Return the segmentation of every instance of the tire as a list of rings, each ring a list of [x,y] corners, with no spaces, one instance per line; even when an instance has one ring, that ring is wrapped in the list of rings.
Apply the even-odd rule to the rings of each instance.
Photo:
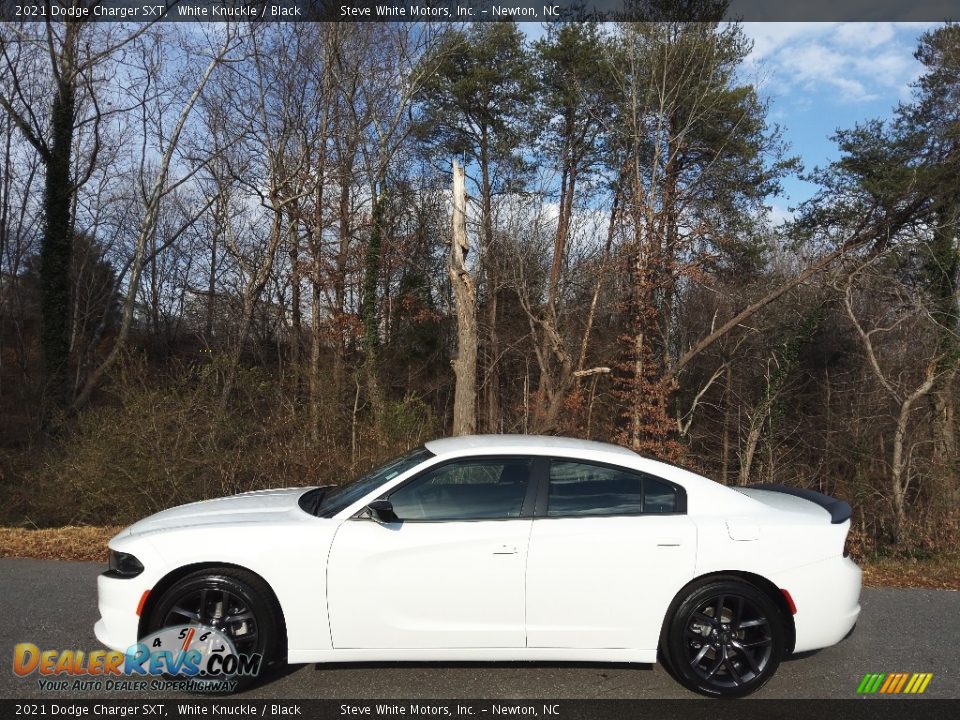
[[[783,618],[778,607],[767,595],[748,583],[734,579],[718,579],[693,589],[683,598],[670,617],[664,635],[661,651],[666,669],[676,680],[689,689],[704,696],[729,698],[742,697],[757,691],[775,674],[784,652],[785,636]]]
[[[229,678],[237,681],[234,692],[247,687],[266,674],[267,668],[281,660],[282,638],[282,625],[278,608],[270,589],[260,577],[246,570],[216,567],[196,571],[183,577],[166,590],[152,609],[146,631],[152,633],[167,627],[199,624],[216,627],[230,637],[238,653],[260,654],[262,658],[256,674]],[[219,688],[224,677],[206,678],[211,686]],[[224,622],[223,615],[240,619]],[[201,693],[206,690],[202,687],[197,687]]]

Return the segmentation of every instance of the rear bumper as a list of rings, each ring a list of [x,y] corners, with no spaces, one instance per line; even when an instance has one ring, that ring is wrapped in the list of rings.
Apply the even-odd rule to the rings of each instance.
[[[773,579],[780,587],[789,591],[795,603],[797,610],[794,620],[796,633],[795,653],[828,647],[836,644],[848,636],[858,619],[861,608],[859,602],[862,583],[862,571],[853,561],[845,557],[837,557],[780,573]]]

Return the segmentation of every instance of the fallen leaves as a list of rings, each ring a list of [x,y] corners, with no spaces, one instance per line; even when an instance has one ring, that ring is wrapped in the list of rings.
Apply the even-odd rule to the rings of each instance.
[[[0,527],[0,557],[14,557],[79,561],[108,562],[107,542],[122,529],[122,526],[97,527],[93,526],[67,526],[61,528],[35,529]]]
[[[922,588],[960,590],[960,556],[947,556],[927,559],[907,558],[882,558],[859,563],[863,569],[863,580],[866,587]]]

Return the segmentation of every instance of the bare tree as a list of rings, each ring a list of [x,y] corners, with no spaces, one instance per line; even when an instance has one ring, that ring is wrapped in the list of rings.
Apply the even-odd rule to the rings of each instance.
[[[453,290],[457,322],[457,353],[453,361],[456,382],[452,434],[457,435],[467,435],[476,432],[476,396],[477,348],[476,289],[474,280],[466,266],[466,256],[470,249],[466,231],[466,202],[464,182],[464,170],[454,159],[453,164],[453,196],[452,237],[450,245],[448,272]]]
[[[858,267],[848,278],[843,293],[844,309],[857,334],[873,376],[895,404],[893,443],[889,463],[889,487],[895,522],[894,534],[897,540],[901,538],[907,523],[907,494],[910,488],[909,455],[906,444],[912,414],[917,402],[929,393],[937,378],[937,370],[940,359],[935,348],[918,362],[914,355],[921,347],[914,341],[909,359],[900,357],[899,367],[885,367],[875,341],[887,334],[906,332],[906,336],[919,339],[918,326],[929,320],[929,314],[918,298],[902,286],[891,286],[889,277],[882,281],[888,285],[888,291],[896,295],[894,315],[888,322],[866,329],[858,314],[853,297],[854,284],[860,275],[864,273],[871,263]],[[910,383],[907,378],[918,364],[924,368],[920,380]],[[897,351],[902,350],[902,345],[898,344]]]
[[[143,212],[132,254],[128,262],[129,274],[119,329],[109,352],[101,363],[92,371],[72,404],[74,411],[88,402],[93,392],[99,385],[125,348],[134,316],[136,299],[145,264],[149,259],[148,247],[155,234],[162,205],[169,195],[194,176],[199,169],[199,165],[188,168],[176,178],[171,179],[171,166],[187,121],[210,79],[237,44],[237,26],[229,24],[222,26],[222,35],[205,68],[199,75],[176,115],[170,133],[158,136],[156,149],[160,154],[152,178],[148,180],[148,160],[153,151],[144,140],[141,162],[141,183],[139,188]],[[203,207],[196,215],[174,231],[166,243],[173,243],[207,207]],[[148,64],[156,60],[145,51],[144,59]],[[148,119],[146,102],[144,107],[144,125]],[[158,110],[163,115],[166,109],[161,106]],[[159,69],[153,66],[154,72],[159,73]]]

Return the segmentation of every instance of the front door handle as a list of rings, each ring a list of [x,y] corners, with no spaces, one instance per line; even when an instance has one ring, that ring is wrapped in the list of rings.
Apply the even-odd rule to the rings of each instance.
[[[658,547],[676,547],[681,545],[682,543],[680,538],[672,537],[661,537],[657,539],[657,543],[656,543]]]
[[[517,554],[518,550],[516,545],[502,544],[496,548],[493,552],[493,554],[500,555],[506,555]]]

